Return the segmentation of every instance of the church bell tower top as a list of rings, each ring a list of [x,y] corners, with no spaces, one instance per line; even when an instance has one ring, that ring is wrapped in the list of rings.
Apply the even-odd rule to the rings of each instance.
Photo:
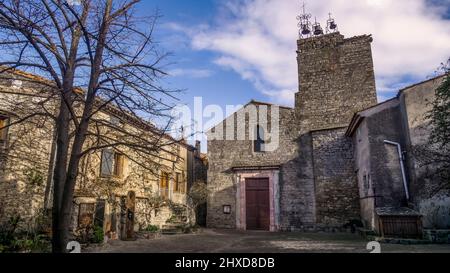
[[[333,18],[331,13],[328,14],[329,17],[326,22],[326,27],[324,31],[321,25],[317,20],[317,17],[314,18],[314,22],[312,22],[312,15],[306,11],[306,4],[303,2],[301,14],[297,16],[299,32],[299,39],[305,39],[313,37],[321,36],[327,34],[334,33],[338,32],[338,26],[335,19]]]

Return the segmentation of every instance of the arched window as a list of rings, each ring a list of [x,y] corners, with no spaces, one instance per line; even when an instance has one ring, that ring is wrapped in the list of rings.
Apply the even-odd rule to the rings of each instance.
[[[264,148],[265,140],[265,134],[264,129],[262,126],[258,125],[256,127],[256,138],[254,141],[254,152],[265,152]]]

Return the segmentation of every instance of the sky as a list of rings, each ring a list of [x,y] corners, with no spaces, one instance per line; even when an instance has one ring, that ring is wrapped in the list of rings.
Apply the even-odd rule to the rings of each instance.
[[[148,13],[158,9],[162,16],[155,31],[155,38],[163,49],[171,53],[166,70],[170,76],[163,80],[168,87],[185,90],[179,96],[180,102],[193,107],[194,97],[202,97],[204,105],[217,104],[225,109],[225,105],[242,105],[253,99],[292,107],[294,103],[294,93],[298,91],[296,56],[296,42],[298,38],[297,17],[301,12],[302,1],[294,0],[197,0],[193,1],[177,0],[153,0],[142,2],[138,11]],[[338,24],[340,33],[348,37],[365,34],[372,34],[374,41],[372,45],[379,102],[394,97],[399,89],[434,76],[438,67],[450,57],[450,0],[360,0],[356,1],[344,0],[305,0],[307,11],[324,25],[330,11]]]

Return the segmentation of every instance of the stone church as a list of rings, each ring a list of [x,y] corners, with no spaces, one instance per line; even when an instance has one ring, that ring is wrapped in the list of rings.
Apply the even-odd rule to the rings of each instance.
[[[418,165],[411,150],[414,146],[424,142],[429,122],[424,118],[429,100],[433,98],[435,89],[443,79],[438,77],[402,90],[396,98],[377,105],[375,77],[371,46],[373,39],[368,35],[346,38],[338,32],[298,40],[297,59],[298,63],[299,90],[296,94],[294,109],[255,101],[251,102],[208,132],[208,185],[209,189],[207,227],[248,230],[293,231],[338,230],[352,223],[358,223],[367,229],[388,235],[414,236],[421,233],[423,228],[450,228],[450,200],[448,191],[436,193],[432,191],[434,180],[427,179],[423,169]],[[268,133],[277,126],[278,144],[276,149],[269,151],[263,149],[266,139],[262,136]],[[269,109],[267,117],[259,117],[255,123],[247,116],[250,106],[256,110]],[[216,130],[225,131],[231,127],[233,136],[245,130],[245,139],[214,136]],[[274,126],[270,109],[276,109],[278,124]],[[238,117],[243,115],[245,125],[239,124]],[[266,126],[260,126],[263,120],[269,120]]]

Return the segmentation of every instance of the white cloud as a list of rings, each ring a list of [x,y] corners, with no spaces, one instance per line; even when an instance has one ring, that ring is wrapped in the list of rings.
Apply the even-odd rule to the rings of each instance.
[[[386,94],[404,82],[400,79],[415,77],[421,79],[431,74],[440,63],[450,56],[450,20],[442,19],[442,14],[450,4],[450,0],[361,0],[357,1],[341,0],[315,0],[308,3],[307,9],[323,24],[326,20],[328,12],[332,11],[341,32],[347,37],[364,34],[372,34],[374,39],[373,52],[378,89],[385,99]],[[296,17],[300,10],[299,0],[235,0],[223,5],[218,21],[214,26],[200,26],[190,33],[193,48],[199,50],[208,50],[217,52],[221,56],[214,62],[223,67],[232,69],[254,84],[256,88],[276,102],[292,104],[294,98],[292,94],[297,90],[296,40],[298,36]]]
[[[207,78],[214,74],[213,73],[213,72],[209,70],[205,69],[174,69],[170,71],[167,73],[171,76],[176,77],[180,77],[182,76],[190,78]]]

